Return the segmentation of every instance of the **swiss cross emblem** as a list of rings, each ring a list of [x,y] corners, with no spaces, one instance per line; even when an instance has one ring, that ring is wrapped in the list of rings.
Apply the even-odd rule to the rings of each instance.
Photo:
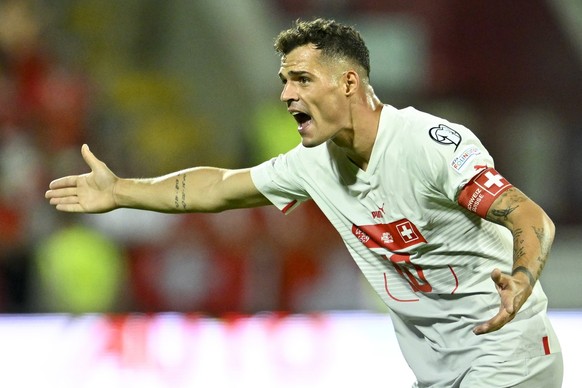
[[[418,236],[413,229],[411,224],[410,221],[406,221],[396,225],[396,227],[400,235],[404,241],[405,242],[411,242],[419,238],[418,237]]]
[[[384,248],[393,251],[401,251],[427,242],[416,226],[410,221],[406,219],[400,219],[400,220],[384,224],[363,225],[357,226],[352,224],[352,232],[356,238],[368,248]]]
[[[485,218],[490,207],[497,197],[506,190],[513,186],[500,174],[494,168],[486,168],[464,186],[459,196],[458,203],[470,211],[475,213],[484,218]]]
[[[485,172],[485,176],[487,180],[484,184],[485,187],[489,189],[493,186],[501,187],[504,185],[502,181],[503,177],[499,174],[494,174],[490,171]]]
[[[475,178],[475,183],[480,186],[484,190],[492,195],[497,196],[498,192],[510,185],[504,177],[492,168],[489,168]]]

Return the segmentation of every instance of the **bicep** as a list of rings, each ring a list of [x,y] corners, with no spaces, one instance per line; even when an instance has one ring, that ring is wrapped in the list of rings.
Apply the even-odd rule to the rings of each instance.
[[[504,226],[513,231],[526,228],[540,233],[549,234],[553,240],[554,228],[553,222],[541,207],[517,188],[513,187],[502,194],[492,205],[487,213],[486,219],[490,221]]]
[[[526,214],[534,210],[536,206],[525,194],[515,187],[511,187],[493,201],[484,218],[492,222],[508,227],[509,229],[513,229],[516,216]]]

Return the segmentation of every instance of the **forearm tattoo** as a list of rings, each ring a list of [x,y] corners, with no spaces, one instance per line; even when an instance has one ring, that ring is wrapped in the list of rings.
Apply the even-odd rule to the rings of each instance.
[[[175,196],[174,200],[176,210],[181,208],[185,211],[187,209],[186,200],[186,174],[180,174],[176,177],[175,184]]]
[[[523,272],[528,276],[531,286],[540,277],[548,256],[552,241],[546,230],[542,227],[532,225],[530,230],[527,228],[516,227],[512,230],[513,236],[513,245],[514,263],[515,267],[512,273]],[[489,209],[487,219],[491,221],[505,226],[509,220],[509,216],[520,207],[520,205],[528,199],[518,190],[511,188],[502,194],[496,207]],[[536,248],[530,247],[531,242],[531,230],[533,230],[539,244],[539,252],[535,262],[528,259],[528,254],[530,250]]]
[[[540,277],[548,257],[551,245],[551,238],[545,232],[544,228],[532,226],[532,229],[537,238],[539,245],[539,255],[537,256],[536,263],[537,270],[535,270],[535,276],[525,265],[517,265],[525,262],[527,254],[525,247],[525,240],[522,236],[524,231],[520,228],[516,228],[513,232],[514,246],[514,263],[518,266],[513,269],[512,274],[513,275],[518,272],[522,272],[527,275],[532,286],[534,285],[536,280]]]
[[[517,266],[519,267],[514,268],[512,272],[512,276],[519,272],[526,274],[529,280],[529,282],[532,288],[534,287],[536,280],[536,276],[535,278],[532,274],[526,267],[522,266]]]
[[[541,255],[546,258],[549,253],[551,244],[551,240],[550,239],[547,235],[542,227],[537,228],[533,226],[532,227],[537,237],[540,245]]]
[[[525,249],[523,245],[524,241],[523,236],[523,230],[520,228],[516,228],[513,232],[513,239],[514,257],[514,261],[516,261],[526,255]]]
[[[551,238],[545,233],[544,228],[540,227],[537,228],[532,226],[533,230],[537,237],[540,245],[540,255],[537,259],[539,266],[536,277],[539,278],[544,267],[548,256],[550,251],[551,243]]]

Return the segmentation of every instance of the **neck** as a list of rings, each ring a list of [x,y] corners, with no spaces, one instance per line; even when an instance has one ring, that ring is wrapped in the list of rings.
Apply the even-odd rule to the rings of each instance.
[[[377,134],[380,117],[383,105],[376,95],[372,93],[366,95],[365,103],[355,104],[351,109],[351,129],[346,131],[341,135],[336,136],[333,141],[337,145],[342,149],[350,160],[362,170],[366,170],[370,159]]]

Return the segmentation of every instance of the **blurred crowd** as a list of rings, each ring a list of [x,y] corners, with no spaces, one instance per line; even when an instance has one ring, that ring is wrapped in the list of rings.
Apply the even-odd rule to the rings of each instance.
[[[89,84],[83,74],[63,65],[48,46],[43,45],[43,26],[27,2],[8,1],[0,3],[0,268],[0,310],[9,312],[29,310],[32,265],[35,245],[55,226],[56,217],[48,215],[42,196],[48,180],[55,166],[66,161],[70,147],[75,147],[86,138],[86,122],[89,106]]]
[[[130,150],[118,152],[113,167],[119,173],[129,173],[135,163],[135,170],[153,174],[172,171],[180,161],[180,153],[200,144],[197,132],[206,129],[203,120],[198,118],[194,126],[178,113],[168,113],[162,97],[172,82],[153,75],[130,74],[121,81],[122,86],[109,91],[88,75],[88,70],[60,52],[51,40],[50,19],[44,18],[38,2],[12,0],[0,2],[0,313],[38,312],[139,311],[196,311],[216,315],[232,312],[252,313],[265,310],[294,311],[365,308],[367,296],[357,271],[338,238],[316,208],[310,202],[286,218],[275,209],[240,210],[216,215],[166,215],[128,210],[121,210],[98,216],[59,214],[42,197],[51,179],[67,174],[87,171],[79,156],[79,146],[92,140],[106,157],[125,144],[122,137],[98,139],[108,134],[108,119],[99,119],[100,93],[118,94],[118,105],[127,110],[137,110],[142,115],[155,104],[160,121],[140,129],[139,136],[129,135],[130,142],[140,148],[142,157],[133,158]],[[120,120],[111,125],[126,129],[132,125]],[[156,101],[139,94],[149,88]]]
[[[213,215],[168,215],[122,209],[103,215],[75,215],[58,213],[43,198],[51,179],[88,170],[80,157],[80,145],[85,143],[120,176],[153,176],[203,163],[228,167],[253,164],[292,147],[297,141],[289,118],[275,98],[255,108],[252,124],[242,122],[230,132],[218,131],[221,115],[237,118],[234,106],[213,100],[206,102],[224,113],[214,114],[195,109],[185,90],[185,82],[160,70],[156,48],[165,47],[160,33],[163,23],[149,23],[177,2],[159,2],[1,0],[0,5],[0,313],[112,311],[196,311],[216,315],[235,312],[252,313],[267,310],[295,312],[329,309],[380,309],[336,233],[311,202],[284,217],[274,208],[239,210]],[[410,12],[425,19],[431,36],[425,88],[411,92],[378,88],[386,103],[409,103],[470,125],[493,151],[502,172],[540,202],[557,221],[576,224],[582,221],[577,205],[582,203],[581,161],[578,150],[582,120],[576,98],[582,73],[574,60],[544,62],[544,58],[559,58],[555,41],[538,39],[535,50],[505,42],[505,31],[515,24],[511,12],[522,14],[518,4],[499,1],[480,3],[479,11],[464,1],[449,2],[272,0],[270,4],[284,14],[284,26],[310,8],[314,14],[352,14],[357,7],[366,7],[369,14]],[[540,1],[528,3],[529,24],[551,37],[546,15],[538,13]],[[516,80],[503,58],[515,52],[521,78]],[[522,27],[515,41],[527,42],[532,30]],[[200,37],[190,31],[183,40],[195,46]],[[244,139],[245,127],[253,127],[253,139]],[[245,87],[233,82],[216,91]],[[203,101],[215,98],[203,89]],[[177,5],[167,20],[181,13]],[[484,15],[478,25],[469,17]],[[189,55],[177,46],[178,58]],[[149,32],[147,38],[127,31]],[[121,28],[132,23],[141,24],[135,28]],[[473,65],[483,59],[490,60],[485,65]],[[476,40],[485,48],[473,48]]]

